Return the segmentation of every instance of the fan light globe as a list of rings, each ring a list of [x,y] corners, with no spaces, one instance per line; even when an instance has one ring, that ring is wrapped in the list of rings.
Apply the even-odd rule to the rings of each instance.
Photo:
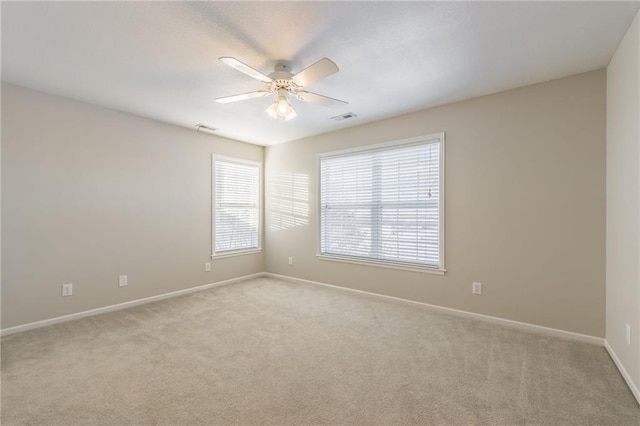
[[[290,108],[290,112],[285,116],[285,120],[287,120],[287,121],[296,117],[297,117],[297,113],[292,109],[294,108]]]
[[[277,119],[278,115],[277,108],[277,102],[274,102],[265,110],[266,112],[271,118],[276,119]]]
[[[286,116],[291,108],[289,104],[286,99],[281,99],[277,101],[277,110],[278,114],[282,116]]]

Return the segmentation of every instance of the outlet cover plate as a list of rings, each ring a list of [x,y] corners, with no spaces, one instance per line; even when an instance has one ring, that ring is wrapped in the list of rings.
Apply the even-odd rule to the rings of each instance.
[[[64,297],[73,295],[73,284],[71,283],[67,284],[63,284],[62,287],[62,296]]]

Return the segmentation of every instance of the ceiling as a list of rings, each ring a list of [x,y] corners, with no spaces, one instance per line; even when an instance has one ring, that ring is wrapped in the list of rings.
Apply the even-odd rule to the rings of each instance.
[[[197,122],[218,128],[219,135],[260,145],[271,145],[447,103],[605,67],[640,6],[640,2],[601,2],[2,2],[2,80],[8,82],[194,129]],[[299,116],[291,121],[272,120],[264,111],[273,99],[259,98],[228,104],[217,104],[213,98],[262,89],[263,84],[217,61],[220,56],[232,56],[268,75],[277,63],[289,64],[294,74],[325,56],[333,60],[341,71],[307,88],[311,91],[350,102],[348,106],[332,109],[291,100]],[[358,117],[338,122],[329,118],[351,111]]]

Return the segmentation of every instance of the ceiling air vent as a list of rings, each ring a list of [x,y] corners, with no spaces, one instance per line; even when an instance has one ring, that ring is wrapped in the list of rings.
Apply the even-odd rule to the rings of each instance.
[[[202,131],[203,132],[213,133],[217,131],[219,129],[209,126],[200,123],[195,126],[197,131],[200,132]]]
[[[332,120],[337,121],[342,121],[344,120],[356,118],[358,116],[355,114],[350,112],[344,114],[332,117],[331,118]]]

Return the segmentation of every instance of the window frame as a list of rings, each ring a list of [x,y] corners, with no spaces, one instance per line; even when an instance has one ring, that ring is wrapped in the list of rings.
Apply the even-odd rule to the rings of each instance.
[[[263,248],[263,211],[264,207],[263,188],[263,163],[261,162],[213,153],[211,157],[211,253],[211,260],[244,255],[253,254],[262,252]],[[216,211],[216,188],[215,184],[216,176],[216,161],[253,166],[257,168],[258,172],[258,242],[257,247],[229,250],[216,253],[215,247],[216,241],[215,225]]]
[[[328,152],[318,154],[316,163],[317,193],[317,214],[316,245],[316,256],[318,260],[339,262],[351,264],[381,267],[442,275],[446,273],[445,262],[445,133],[441,132],[409,138]],[[438,244],[440,265],[438,267],[425,265],[423,266],[411,263],[362,258],[332,254],[322,253],[321,240],[322,224],[321,183],[321,162],[323,158],[338,157],[368,151],[383,150],[394,147],[417,145],[437,140],[440,145],[439,156],[439,203],[438,207],[439,223],[439,239]]]

